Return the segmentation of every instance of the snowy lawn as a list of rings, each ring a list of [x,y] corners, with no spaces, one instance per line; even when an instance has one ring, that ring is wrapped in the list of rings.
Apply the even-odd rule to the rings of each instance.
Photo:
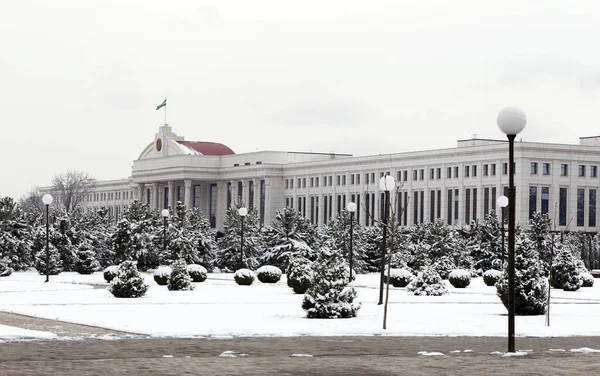
[[[505,336],[507,331],[506,310],[495,293],[495,288],[486,286],[480,278],[472,279],[471,285],[464,289],[456,289],[447,282],[450,295],[439,297],[409,296],[403,288],[390,288],[387,330],[382,329],[383,306],[377,305],[379,293],[378,274],[358,275],[355,284],[362,307],[356,318],[331,320],[307,319],[301,307],[302,295],[297,295],[286,285],[285,276],[276,284],[263,284],[257,280],[250,286],[238,286],[233,279],[233,274],[208,274],[207,282],[197,283],[195,291],[170,291],[154,282],[152,274],[143,273],[150,287],[146,296],[134,299],[117,299],[102,287],[107,285],[100,272],[89,276],[67,273],[50,277],[51,282],[43,283],[45,277],[33,272],[19,272],[0,279],[0,310],[9,312],[154,336],[191,337],[334,335],[398,335]],[[596,324],[600,313],[600,280],[594,287],[572,292],[552,289],[551,327],[544,327],[545,316],[516,317],[516,332],[518,336],[572,336],[600,335],[600,326]]]
[[[0,325],[0,342],[4,342],[6,340],[12,340],[35,339],[54,339],[58,337],[56,334],[50,332],[31,330],[23,329],[4,325]]]

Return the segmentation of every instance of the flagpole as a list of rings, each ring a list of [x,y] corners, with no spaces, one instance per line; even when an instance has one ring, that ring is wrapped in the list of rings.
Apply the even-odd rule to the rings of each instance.
[[[164,124],[167,125],[167,105],[165,105],[164,108],[165,109],[164,114]],[[167,101],[167,97],[165,97],[165,102]]]

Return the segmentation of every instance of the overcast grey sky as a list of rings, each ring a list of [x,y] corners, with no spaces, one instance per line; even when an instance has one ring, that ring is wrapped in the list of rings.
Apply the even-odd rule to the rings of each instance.
[[[503,138],[495,123],[497,112],[506,105],[520,106],[528,115],[528,126],[521,135],[524,140],[577,143],[580,136],[599,135],[600,65],[600,1],[357,1],[318,1],[82,0],[0,0],[0,93],[2,132],[0,194],[17,198],[36,185],[47,185],[55,173],[77,168],[101,180],[129,177],[131,163],[152,140],[164,116],[154,108],[168,96],[168,120],[175,132],[189,140],[222,142],[238,153],[269,149],[350,153],[364,155],[456,146],[456,140],[473,137]]]

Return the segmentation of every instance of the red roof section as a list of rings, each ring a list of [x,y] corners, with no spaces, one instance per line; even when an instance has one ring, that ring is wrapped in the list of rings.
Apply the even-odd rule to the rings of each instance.
[[[218,156],[235,154],[229,147],[220,143],[209,142],[187,141],[177,141],[177,142],[190,148],[195,150],[203,155],[207,155]]]

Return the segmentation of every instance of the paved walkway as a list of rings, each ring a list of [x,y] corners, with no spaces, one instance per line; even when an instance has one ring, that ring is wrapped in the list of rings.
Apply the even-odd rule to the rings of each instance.
[[[528,356],[506,358],[490,353],[506,351],[506,339],[493,337],[286,337],[218,339],[153,339],[90,327],[29,318],[17,315],[0,314],[1,323],[21,327],[19,320],[31,329],[52,330],[47,325],[54,325],[53,331],[63,338],[83,338],[79,340],[29,341],[0,343],[0,375],[78,375],[324,375],[487,375],[496,373],[506,375],[596,375],[600,369],[600,353],[573,353],[571,349],[588,348],[600,349],[600,337],[516,338],[517,349],[527,350]],[[419,355],[421,351],[444,353],[440,356]],[[130,336],[120,340],[102,340],[113,336]]]

